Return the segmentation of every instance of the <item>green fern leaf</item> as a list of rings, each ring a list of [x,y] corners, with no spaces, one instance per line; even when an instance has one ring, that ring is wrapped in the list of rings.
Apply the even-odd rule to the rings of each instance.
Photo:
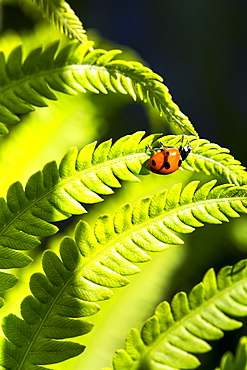
[[[146,159],[146,146],[151,144],[158,135],[152,135],[140,141],[144,133],[140,132],[122,138],[112,146],[110,141],[101,144],[95,149],[96,143],[90,144],[83,148],[79,154],[75,148],[71,149],[62,160],[58,169],[55,162],[48,163],[43,169],[30,177],[24,191],[21,184],[17,182],[10,186],[7,195],[7,202],[0,197],[0,247],[1,253],[0,268],[17,268],[26,266],[33,260],[20,251],[35,248],[40,243],[39,237],[52,235],[57,232],[58,228],[50,223],[66,219],[73,214],[81,214],[87,212],[80,202],[87,203],[94,203],[104,200],[99,196],[113,193],[112,187],[121,187],[119,179],[127,181],[140,181],[135,175],[146,170],[141,166]],[[17,281],[15,277],[11,274],[13,281]]]
[[[74,214],[80,214],[87,212],[81,203],[94,203],[103,200],[100,196],[113,193],[112,188],[121,186],[119,180],[130,181],[139,181],[135,174],[143,174],[148,173],[145,167],[145,162],[149,157],[145,148],[152,143],[159,135],[152,135],[140,141],[144,133],[139,132],[122,138],[112,145],[110,141],[103,142],[96,149],[96,143],[90,144],[83,148],[78,154],[75,148],[70,149],[62,160],[58,169],[55,162],[48,163],[42,170],[31,176],[24,191],[19,181],[10,186],[7,195],[7,202],[0,197],[0,245],[1,251],[0,268],[10,268],[23,267],[31,263],[31,258],[21,253],[20,251],[35,248],[39,243],[39,237],[54,235],[58,229],[50,223],[63,220]],[[214,167],[209,169],[214,173],[222,173],[217,167],[225,167],[224,173],[231,174],[230,178],[238,182],[243,178],[244,171],[239,170],[234,178],[233,163],[237,162],[226,153],[217,165],[216,154],[213,158]],[[175,215],[175,222],[171,220],[173,230],[178,225],[178,232],[182,228],[186,231],[191,227],[196,227],[202,224],[199,220],[202,216],[198,215],[198,219],[190,217],[190,211],[188,211],[190,225],[178,223]],[[185,203],[192,200],[197,183],[193,183],[184,190],[181,202]],[[175,188],[169,191],[171,195],[165,208],[173,209],[179,200],[179,193]],[[217,214],[218,220],[206,213],[203,222],[215,222],[225,221],[226,217],[215,207],[213,213]],[[191,162],[195,169],[203,168],[199,161],[207,161],[208,157],[202,157],[200,145],[191,155],[196,156],[199,150],[198,159]],[[179,141],[179,137],[168,138],[167,144],[171,144],[175,140]],[[119,222],[116,228],[120,230],[128,220],[124,218],[122,226]],[[230,207],[229,215],[234,217],[238,214]],[[156,206],[158,210],[162,210],[162,198],[160,204]],[[142,237],[134,237],[140,239],[139,243],[142,244]],[[194,210],[194,214],[201,213],[201,211]],[[138,217],[134,213],[134,220]],[[144,213],[146,208],[142,205]],[[155,212],[153,207],[150,212]],[[176,236],[171,236],[172,240]]]
[[[53,251],[45,251],[43,258],[43,269],[46,274],[36,273],[30,278],[30,288],[33,295],[25,298],[21,306],[22,319],[12,315],[6,317],[4,322],[3,329],[7,338],[4,345],[7,362],[2,361],[2,366],[8,366],[9,361],[32,365],[32,363],[43,365],[60,361],[74,356],[84,348],[60,340],[87,333],[93,327],[89,321],[79,321],[81,317],[95,314],[100,308],[95,302],[108,299],[113,296],[112,288],[124,286],[129,282],[127,276],[139,272],[139,268],[134,264],[150,260],[149,251],[161,251],[173,244],[180,244],[184,242],[178,237],[177,232],[184,233],[192,232],[195,226],[201,226],[203,222],[218,223],[227,220],[227,216],[237,217],[238,212],[247,212],[247,189],[228,184],[223,185],[213,188],[214,182],[209,182],[196,191],[197,182],[191,182],[181,193],[181,185],[175,185],[168,191],[163,191],[151,198],[144,198],[138,201],[132,211],[130,204],[122,206],[115,215],[114,219],[107,215],[103,215],[98,218],[93,231],[86,222],[80,221],[76,227],[74,239],[66,237],[62,240],[60,247],[60,260]],[[185,295],[179,295],[173,302],[175,319],[179,320],[188,313],[189,308]],[[202,301],[201,295],[196,295],[194,290],[190,297],[190,304],[192,309]],[[237,325],[234,320],[225,320],[221,319],[225,326],[233,328]],[[151,335],[147,329],[146,341],[151,341],[156,335],[156,330]],[[218,285],[221,290],[225,288],[225,281],[218,276]],[[205,291],[209,297],[214,293],[212,283]],[[213,332],[216,336],[221,334],[220,330],[213,329],[209,333]],[[190,199],[187,195],[188,190],[194,194]],[[221,307],[225,301],[221,300],[217,307]],[[118,145],[122,146],[126,139],[121,141]],[[217,204],[219,212],[214,212]],[[230,311],[230,305],[226,302],[226,305]],[[48,354],[50,347],[52,354]],[[12,364],[13,370],[17,367]],[[219,314],[215,312],[216,319]],[[201,346],[206,346],[200,341]],[[232,310],[231,314],[237,313]]]
[[[80,317],[93,315],[100,309],[95,301],[109,298],[113,293],[107,288],[98,286],[78,275],[77,270],[83,258],[76,242],[70,238],[65,238],[62,242],[60,248],[61,259],[54,253],[48,250],[43,256],[43,268],[46,274],[36,273],[30,278],[30,288],[33,295],[29,295],[22,301],[21,308],[22,319],[12,314],[4,317],[2,327],[6,337],[1,344],[3,349],[0,363],[4,368],[19,369],[39,368],[39,365],[45,365],[60,362],[80,354],[85,347],[77,343],[65,340],[66,339],[86,334],[92,329],[93,325]],[[77,228],[76,239],[79,233]]]
[[[246,370],[247,362],[247,337],[245,336],[240,339],[240,340],[237,347],[235,359],[232,353],[230,352],[225,353],[221,360],[220,367],[218,367],[214,370]]]
[[[133,328],[126,338],[125,350],[117,350],[113,359],[113,370],[131,370],[143,368],[152,369],[177,370],[182,369],[195,369],[201,364],[194,354],[208,352],[211,348],[207,341],[220,339],[223,335],[223,330],[234,330],[241,327],[242,323],[232,318],[232,316],[242,317],[247,315],[247,298],[246,294],[247,282],[247,261],[243,260],[234,266],[228,266],[222,269],[216,277],[213,269],[209,270],[204,277],[203,281],[194,287],[188,296],[183,292],[178,293],[172,300],[171,305],[167,302],[162,302],[157,308],[154,316],[147,320],[140,332]],[[227,356],[221,370],[242,370],[246,367],[231,366],[233,362],[231,357]],[[238,355],[238,364],[246,365],[246,339]]]
[[[183,168],[194,171],[201,171],[208,175],[212,175],[223,178],[225,181],[239,185],[247,185],[247,173],[245,169],[238,160],[229,154],[229,150],[221,147],[204,139],[195,139],[194,137],[186,136],[183,139],[190,142],[192,149],[191,153],[183,163]],[[180,136],[169,135],[159,139],[165,145],[180,147],[183,138]]]
[[[91,261],[83,275],[94,283],[106,286],[122,286],[128,282],[122,277],[139,271],[132,263],[148,261],[150,256],[145,252],[163,250],[174,244],[184,243],[176,233],[189,233],[206,222],[217,224],[228,221],[228,217],[237,217],[239,212],[246,212],[247,189],[228,184],[218,186],[213,188],[215,181],[209,181],[196,191],[199,181],[193,181],[182,190],[180,184],[174,185],[170,190],[161,192],[150,198],[145,198],[138,201],[132,211],[130,204],[123,205],[115,215],[114,219],[107,215],[103,215],[97,219],[93,232],[85,222],[81,223],[81,233],[83,237],[80,248],[83,255],[88,258],[94,250],[102,249],[102,260],[98,250],[97,255],[98,260],[96,267],[92,267],[96,261]],[[111,246],[110,251],[106,249],[107,245]],[[190,197],[186,195],[192,193]],[[123,258],[129,261],[125,262]],[[109,267],[113,272],[109,271]]]
[[[172,100],[167,88],[162,82],[162,78],[140,63],[112,59],[122,51],[117,50],[107,51],[100,49],[91,51],[92,45],[91,41],[83,44],[69,43],[57,53],[58,41],[48,46],[42,53],[41,47],[33,50],[22,64],[22,51],[21,46],[14,49],[5,63],[4,53],[0,53],[0,71],[2,75],[0,79],[0,119],[5,125],[14,124],[19,121],[18,115],[30,112],[34,106],[45,107],[46,103],[43,98],[50,99],[56,99],[55,95],[50,89],[73,95],[82,92],[107,93],[111,91],[130,95],[134,100],[138,99],[146,103],[150,102],[169,123],[178,126],[182,131],[186,130],[197,137],[197,133],[189,120]],[[5,133],[7,128],[3,127],[1,133]]]
[[[58,169],[55,162],[48,163],[43,169],[30,177],[24,190],[19,182],[12,184],[7,192],[7,202],[0,197],[0,237],[1,249],[0,268],[24,267],[32,261],[28,256],[20,254],[19,250],[31,249],[39,244],[38,237],[53,235],[58,228],[50,223],[63,220],[74,214],[81,214],[87,212],[81,203],[94,203],[104,200],[99,196],[113,193],[112,187],[121,187],[119,179],[127,181],[140,181],[135,175],[143,171],[142,164],[146,161],[145,147],[155,139],[158,135],[152,135],[140,141],[144,133],[139,131],[135,134],[123,137],[113,145],[108,141],[101,144],[95,149],[96,143],[90,144],[85,147],[78,153],[76,148],[71,148],[62,160]]]
[[[149,157],[146,151],[147,145],[151,145],[158,135],[152,135],[140,141],[144,133],[138,132],[132,135],[125,136],[112,145],[110,141],[103,142],[96,149],[96,142],[85,146],[78,154],[76,148],[71,148],[62,160],[58,169],[55,162],[48,163],[43,169],[30,177],[24,190],[19,182],[10,186],[7,195],[7,202],[0,197],[0,241],[1,251],[0,268],[7,268],[24,267],[30,263],[30,258],[19,251],[35,248],[39,243],[39,237],[52,235],[57,232],[57,227],[50,223],[63,220],[74,214],[80,214],[87,212],[81,203],[94,203],[103,200],[100,196],[113,193],[112,188],[121,186],[119,180],[130,181],[140,181],[135,175],[148,173],[144,163]],[[177,224],[177,215],[171,222],[173,228],[178,225],[178,229],[189,230],[191,226],[196,227],[201,225],[200,218],[190,218],[190,211],[188,211],[190,225]],[[193,183],[183,190],[182,204],[192,201],[193,193],[196,189],[198,183]],[[171,195],[165,209],[176,207],[179,200],[179,193],[175,188],[168,191]],[[227,162],[232,173],[231,178],[235,178],[231,166],[231,157],[226,153],[222,160],[227,174]],[[217,214],[218,219],[224,222],[226,218],[216,207],[213,213]],[[160,204],[150,210],[151,214],[162,210],[162,198]],[[192,162],[195,168],[199,167],[198,161],[207,161],[208,157],[202,158],[201,153],[197,162]],[[214,217],[204,214],[205,222],[214,221]],[[214,164],[213,173],[217,173],[216,159],[214,157]],[[236,216],[234,209],[229,208],[230,215]],[[120,230],[125,224],[121,225],[119,220],[119,225],[115,227]],[[242,176],[242,172],[238,171],[237,177]],[[201,151],[200,146],[193,155]],[[172,140],[180,140],[173,137],[168,143]],[[195,214],[201,212],[194,210]],[[125,218],[122,222],[128,222]],[[219,162],[217,166],[222,167]]]
[[[72,38],[74,38],[81,42],[87,41],[87,37],[85,33],[86,33],[80,20],[76,15],[67,2],[63,0],[32,0],[41,10],[44,16],[53,23],[54,23],[56,27],[60,32],[65,34]]]

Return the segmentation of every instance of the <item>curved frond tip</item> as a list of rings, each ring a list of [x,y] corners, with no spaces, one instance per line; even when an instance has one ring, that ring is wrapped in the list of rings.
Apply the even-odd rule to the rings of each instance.
[[[229,149],[220,147],[218,144],[212,143],[205,139],[197,139],[194,137],[188,136],[184,136],[184,142],[189,141],[192,148],[192,151],[184,162],[182,167],[185,169],[199,172],[200,171],[208,175],[213,175],[223,179],[224,181],[238,185],[247,185],[247,173],[245,167],[229,153]],[[165,145],[180,147],[182,140],[182,136],[169,135],[158,139]]]
[[[35,106],[42,107],[47,106],[44,99],[57,99],[53,90],[72,95],[81,92],[89,92],[106,94],[110,92],[125,94],[129,94],[133,99],[151,103],[168,122],[177,126],[183,131],[187,131],[196,136],[197,134],[189,119],[183,114],[172,100],[167,88],[163,83],[163,79],[151,70],[140,63],[113,59],[122,51],[118,50],[107,51],[102,49],[92,50],[92,41],[83,44],[69,43],[58,52],[59,42],[54,42],[43,51],[41,47],[31,51],[23,63],[21,46],[13,49],[6,63],[4,53],[0,53],[0,120],[3,124],[0,133],[7,133],[5,125],[14,124],[19,121],[19,115],[27,113],[33,110]]]
[[[211,346],[206,342],[221,339],[224,330],[234,330],[242,326],[242,323],[231,317],[234,316],[243,317],[247,315],[247,260],[242,260],[234,266],[228,266],[222,269],[217,277],[212,269],[207,272],[202,282],[195,286],[188,296],[183,292],[178,293],[172,300],[171,305],[167,302],[162,302],[157,308],[153,317],[148,319],[140,332],[133,328],[126,338],[125,349],[116,351],[113,361],[113,370],[133,370],[143,368],[171,370],[188,369],[195,369],[201,364],[195,354],[210,352]],[[235,365],[229,355],[220,370],[242,370],[246,367],[227,366],[230,364]],[[246,366],[246,339],[237,358],[238,365],[244,361]]]
[[[56,28],[62,33],[81,42],[87,41],[86,32],[79,18],[78,18],[73,10],[67,2],[63,0],[55,1],[57,0],[30,0],[36,4],[38,8],[40,8],[43,14],[50,22],[55,24]]]

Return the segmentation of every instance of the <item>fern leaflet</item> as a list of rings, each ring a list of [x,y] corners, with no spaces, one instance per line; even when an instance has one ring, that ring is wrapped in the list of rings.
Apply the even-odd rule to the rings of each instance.
[[[232,353],[230,352],[225,353],[221,360],[220,367],[218,367],[214,370],[246,370],[247,358],[247,337],[245,336],[240,339],[240,340],[237,347],[235,359]]]
[[[135,100],[139,99],[145,103],[149,102],[166,118],[169,123],[174,124],[196,136],[197,134],[189,119],[180,111],[177,105],[173,102],[166,86],[162,83],[163,79],[148,68],[137,62],[130,62],[112,59],[122,51],[117,50],[107,51],[99,49],[91,51],[92,43],[88,42],[83,44],[69,43],[57,53],[59,42],[54,42],[43,51],[39,48],[33,50],[22,64],[22,46],[13,49],[6,63],[4,54],[0,52],[0,118],[1,122],[0,133],[6,133],[7,129],[5,125],[14,124],[19,121],[18,115],[27,113],[33,110],[33,106],[44,107],[46,103],[43,98],[55,100],[56,96],[50,89],[73,95],[82,92],[107,93],[111,91],[129,95]]]
[[[181,185],[175,185],[168,191],[163,191],[150,198],[144,198],[138,201],[133,209],[130,204],[123,205],[116,213],[114,219],[107,215],[103,215],[98,218],[93,231],[86,222],[80,221],[76,227],[74,239],[66,237],[62,240],[60,247],[61,260],[54,252],[46,251],[43,257],[43,267],[45,274],[35,273],[30,279],[30,288],[33,295],[25,298],[21,305],[23,320],[11,314],[5,318],[3,329],[7,338],[4,342],[5,354],[3,358],[2,366],[13,369],[24,369],[32,364],[41,365],[57,362],[76,355],[82,351],[83,347],[61,340],[86,333],[91,330],[92,324],[78,318],[95,314],[100,308],[95,302],[108,299],[113,295],[112,288],[124,286],[130,281],[126,277],[140,271],[136,264],[147,261],[151,258],[147,252],[154,251],[161,251],[173,244],[179,244],[184,243],[176,233],[189,233],[206,222],[213,223],[220,223],[229,219],[226,217],[237,217],[239,212],[247,212],[247,189],[228,184],[218,186],[213,189],[214,181],[205,184],[197,190],[198,182],[192,182],[181,191]],[[192,294],[190,304],[192,309],[200,305],[202,297]],[[173,301],[184,307],[187,315],[186,296]],[[221,292],[217,295],[214,290],[212,295],[217,296],[217,307],[225,302],[221,296]],[[180,319],[183,313],[179,308],[176,312],[176,318]],[[227,319],[227,325],[237,326],[234,320]],[[213,334],[220,336],[220,330],[214,329]],[[224,286],[223,282],[218,278],[219,283]],[[239,284],[236,276],[235,284]],[[205,292],[210,293],[209,287]]]
[[[157,308],[153,317],[149,318],[140,332],[133,328],[126,338],[125,350],[116,351],[113,361],[113,370],[158,369],[170,370],[189,369],[195,369],[201,364],[194,354],[208,352],[211,348],[207,341],[220,339],[223,335],[223,330],[234,330],[242,326],[242,323],[231,317],[234,316],[242,317],[247,315],[247,298],[246,294],[247,284],[247,260],[242,260],[234,266],[227,266],[222,269],[216,278],[213,268],[209,270],[204,277],[202,282],[195,286],[188,296],[183,292],[178,293],[172,300],[171,305],[167,302],[162,302]],[[244,369],[245,367],[230,367],[221,368],[225,370]],[[238,364],[242,363],[246,354],[238,357]]]

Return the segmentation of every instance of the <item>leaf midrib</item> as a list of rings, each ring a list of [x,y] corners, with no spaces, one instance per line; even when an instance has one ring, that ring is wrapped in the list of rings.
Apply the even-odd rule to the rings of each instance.
[[[0,94],[6,91],[9,89],[13,89],[17,86],[21,86],[25,83],[41,77],[44,79],[47,77],[48,78],[54,74],[56,75],[67,71],[71,71],[80,69],[84,69],[89,70],[94,68],[98,70],[99,69],[104,71],[110,74],[109,70],[113,70],[114,72],[119,74],[125,77],[131,77],[132,75],[132,80],[137,80],[138,82],[143,84],[143,86],[147,88],[147,81],[153,81],[158,82],[163,86],[161,82],[154,78],[148,78],[144,75],[139,74],[139,80],[136,75],[137,70],[133,68],[133,72],[129,70],[127,73],[118,68],[114,65],[114,67],[106,65],[100,65],[87,63],[85,64],[80,64],[78,60],[78,64],[73,63],[69,65],[67,64],[61,67],[52,67],[48,69],[43,70],[20,77],[18,80],[13,80],[9,79],[8,83],[2,89],[0,86]],[[44,81],[49,84],[49,79]],[[78,88],[77,90],[75,85],[74,87],[77,91],[81,91]],[[68,85],[63,81],[62,84]],[[151,89],[152,87],[150,84],[149,88]],[[157,93],[158,97],[158,91]]]
[[[200,315],[200,311],[204,311],[207,307],[213,304],[217,306],[217,302],[222,296],[230,294],[232,290],[236,290],[234,288],[240,284],[243,285],[247,283],[247,277],[245,277],[237,281],[220,291],[217,285],[217,292],[211,297],[195,309],[190,310],[189,314],[186,315],[178,321],[174,321],[174,324],[165,331],[159,337],[154,343],[155,343],[152,347],[157,347],[166,337],[168,339],[164,341],[169,343],[173,346],[183,351],[191,354],[196,355],[196,353],[185,350],[169,342],[169,336],[171,336],[173,331],[175,331],[179,326],[185,327],[185,323],[196,315]],[[141,361],[144,361],[144,358],[148,356],[146,355],[156,349],[154,348],[150,348],[150,346],[145,346],[147,349],[145,356],[143,357]],[[208,343],[208,341],[192,333],[187,329],[193,336],[194,336]],[[229,318],[229,314],[226,313],[220,309],[225,315]],[[224,329],[216,328],[224,332]],[[216,327],[213,323],[212,325]],[[189,297],[188,300],[189,304]]]
[[[136,153],[122,157],[115,158],[101,164],[97,164],[92,167],[88,168],[84,170],[75,172],[76,173],[65,179],[60,179],[61,181],[54,186],[48,191],[44,194],[38,198],[34,200],[26,207],[15,216],[12,221],[7,224],[0,233],[0,236],[4,234],[19,218],[34,206],[38,206],[37,202],[38,204],[43,199],[50,195],[57,190],[63,188],[68,184],[75,179],[79,179],[82,177],[82,173],[86,178],[86,175],[92,173],[94,174],[96,171],[106,167],[109,167],[116,162],[125,162],[129,159],[134,158],[138,158],[138,157],[146,159],[149,155],[142,153]],[[74,199],[70,194],[67,195]],[[94,191],[94,193],[99,194]],[[51,224],[53,222],[48,222]],[[79,201],[76,202],[80,203]],[[32,234],[27,234],[30,235]]]
[[[120,236],[111,241],[106,247],[102,247],[98,252],[98,250],[89,257],[76,268],[75,274],[78,274],[78,271],[83,271],[83,267],[84,269],[87,264],[90,264],[97,260],[100,255],[104,253],[104,251],[112,247],[116,242],[116,241],[130,234],[134,233],[134,231],[141,228],[146,226],[151,223],[156,222],[165,216],[161,214],[161,215],[151,218],[145,221],[141,224],[133,225],[133,228],[120,234]],[[38,336],[57,301],[61,296],[67,287],[70,282],[74,279],[74,273],[62,287],[62,288],[53,300],[47,312],[42,320],[34,337],[28,347],[24,358],[19,369],[21,369],[21,367],[28,355],[31,350],[33,344]],[[201,310],[207,305],[216,300],[215,295],[206,301],[204,303],[177,322],[170,328],[164,333],[161,335],[157,341],[155,341],[155,346],[163,340],[163,336],[167,336],[180,325],[187,320],[192,316],[197,313]],[[240,200],[244,197],[235,197],[237,198],[215,199],[211,199],[185,205],[178,207],[177,208],[167,212],[166,215],[169,215],[175,212],[178,212],[178,208],[183,209],[188,208],[189,205],[191,207],[195,204],[201,203],[203,204],[214,201],[214,202],[219,201],[224,202],[234,200]],[[218,290],[218,295],[217,299],[226,292],[229,291],[242,280],[247,280],[247,278],[235,282],[232,286],[228,287],[223,290]],[[153,350],[149,346],[145,355],[142,360]]]
[[[157,216],[148,219],[141,223],[135,225],[130,229],[127,230],[120,234],[116,234],[115,238],[111,239],[109,243],[101,248],[100,251],[96,251],[92,256],[88,257],[83,267],[90,263],[94,261],[96,256],[100,256],[104,251],[113,247],[115,243],[121,240],[129,237],[129,235],[134,234],[135,230],[139,230],[146,227],[150,224],[159,222],[167,216],[169,216],[175,213],[181,212],[181,210],[186,209],[193,209],[197,205],[202,205],[206,204],[207,205],[211,202],[217,205],[220,203],[228,203],[236,200],[237,201],[245,199],[247,200],[247,196],[245,197],[236,197],[220,199],[210,199],[194,202],[196,203],[191,203],[181,206],[180,205],[176,208],[169,211],[164,210],[165,217],[163,213]],[[175,234],[180,232],[174,232],[167,224],[166,226],[171,232]],[[204,221],[198,220],[202,222]]]

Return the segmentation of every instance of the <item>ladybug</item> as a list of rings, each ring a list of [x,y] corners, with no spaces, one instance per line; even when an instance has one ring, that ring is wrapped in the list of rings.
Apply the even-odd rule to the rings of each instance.
[[[157,152],[157,153],[153,155],[147,162],[147,168],[151,171],[157,174],[166,175],[175,172],[180,167],[182,163],[188,156],[192,149],[190,144],[188,142],[185,146],[181,145],[179,149],[171,146],[165,146],[163,145],[159,148],[148,148],[152,151]]]

